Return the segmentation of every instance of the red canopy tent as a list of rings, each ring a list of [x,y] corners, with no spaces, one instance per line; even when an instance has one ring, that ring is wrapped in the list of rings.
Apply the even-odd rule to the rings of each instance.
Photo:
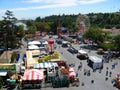
[[[33,69],[28,69],[30,70],[26,70],[23,77],[22,76],[22,80],[43,80],[44,78],[43,70]]]

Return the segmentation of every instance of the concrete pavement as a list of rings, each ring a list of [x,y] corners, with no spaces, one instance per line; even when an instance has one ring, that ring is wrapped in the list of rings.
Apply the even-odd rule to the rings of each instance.
[[[1,54],[0,59],[0,63],[9,63],[11,59],[11,55],[13,51],[5,51]]]
[[[91,68],[87,65],[87,61],[85,60],[81,60],[77,58],[76,59],[76,54],[74,54],[74,55],[67,51],[67,48],[57,47],[57,49],[59,52],[63,52],[63,54],[61,54],[67,61],[70,65],[70,63],[75,63],[75,67],[74,67],[76,72],[78,72],[78,77],[80,78],[80,83],[84,82],[85,84],[85,86],[81,86],[81,83],[80,86],[78,88],[72,87],[69,88],[69,90],[71,89],[72,90],[73,88],[77,90],[118,90],[117,88],[113,87],[112,83],[111,82],[111,81],[115,76],[117,73],[120,73],[119,66],[120,68],[120,62],[117,58],[116,61],[114,58],[113,61],[108,63],[104,63],[104,67],[102,71],[101,72],[100,74],[98,69],[96,72],[93,72],[92,68]],[[93,57],[93,55],[97,56],[101,58],[102,57],[101,55],[97,55],[96,52],[96,50],[91,50],[90,54],[89,52],[88,54],[88,55],[92,55]],[[84,69],[86,69],[90,70],[91,74],[92,75],[88,76],[84,75]],[[112,72],[112,73],[111,77],[107,76],[106,77],[106,70],[107,66],[109,68],[108,72]],[[78,66],[81,61],[83,65],[81,72],[80,70],[78,71],[77,70]],[[116,63],[117,61],[118,65],[116,65],[115,69],[111,69],[111,65],[112,63]],[[75,48],[79,50],[80,46],[81,45],[73,45]],[[87,52],[88,52],[90,51],[89,50],[82,48],[83,49]],[[91,85],[91,80],[94,80],[94,83],[92,84]],[[108,79],[106,82],[105,78],[107,77]],[[58,88],[57,90],[59,90]]]

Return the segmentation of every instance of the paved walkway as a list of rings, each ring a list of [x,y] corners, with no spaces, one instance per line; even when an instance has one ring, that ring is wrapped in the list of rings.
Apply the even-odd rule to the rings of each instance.
[[[3,54],[0,55],[0,63],[6,63],[10,62],[11,56],[11,55],[13,51],[4,51]]]
[[[20,51],[21,53],[20,52],[21,56],[20,54],[21,58],[24,53],[25,53],[27,45],[27,42],[24,41],[24,39],[22,39],[23,46],[20,47],[22,48],[12,50],[10,51],[4,51],[3,54],[0,55],[0,63],[6,63],[10,62],[11,58],[11,56],[12,52],[16,51]]]

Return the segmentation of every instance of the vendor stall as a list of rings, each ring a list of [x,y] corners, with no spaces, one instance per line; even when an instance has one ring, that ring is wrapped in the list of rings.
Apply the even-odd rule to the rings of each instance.
[[[44,78],[43,70],[31,69],[27,69],[29,70],[26,70],[23,77],[22,78],[22,83],[21,87],[24,88],[39,88],[37,87],[41,88],[42,82]]]
[[[69,71],[68,75],[70,79],[70,82],[73,83],[74,79],[76,75],[76,74],[73,67],[69,67]]]
[[[114,87],[115,85],[115,87],[120,89],[120,74],[119,72],[113,80],[112,81]]]
[[[54,70],[57,66],[58,68],[58,64],[53,62],[44,62],[42,63],[34,64],[33,68],[39,69],[46,68],[54,68]]]

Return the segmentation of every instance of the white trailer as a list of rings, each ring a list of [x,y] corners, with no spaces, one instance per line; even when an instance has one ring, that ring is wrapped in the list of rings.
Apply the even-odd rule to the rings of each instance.
[[[100,69],[104,66],[103,65],[102,59],[96,56],[89,56],[88,61],[88,65],[92,67],[94,70],[99,69]]]

